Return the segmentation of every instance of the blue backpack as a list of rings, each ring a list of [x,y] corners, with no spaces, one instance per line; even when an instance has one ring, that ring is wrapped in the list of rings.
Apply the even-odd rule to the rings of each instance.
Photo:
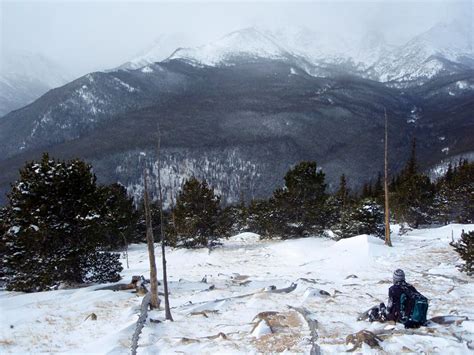
[[[420,293],[407,289],[401,294],[400,301],[400,306],[401,320],[407,329],[408,328],[418,327],[425,324],[427,320],[428,303],[428,299]]]

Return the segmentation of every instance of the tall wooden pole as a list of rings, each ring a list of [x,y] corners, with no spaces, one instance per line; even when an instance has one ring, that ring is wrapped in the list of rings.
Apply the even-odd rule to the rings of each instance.
[[[150,307],[153,309],[159,309],[160,305],[160,301],[158,295],[158,287],[157,272],[154,249],[154,241],[152,225],[150,205],[150,201],[148,191],[148,173],[145,167],[144,176],[144,202],[146,225],[146,235],[150,267],[150,274],[151,292]]]
[[[158,174],[159,205],[160,207],[160,220],[161,242],[162,258],[163,280],[164,293],[165,313],[165,319],[173,321],[170,309],[169,301],[169,297],[167,275],[167,271],[165,251],[165,233],[163,211],[163,199],[161,181],[161,163],[160,159],[161,141],[160,130],[158,126],[157,150]]]
[[[386,110],[384,107],[385,123],[385,139],[384,146],[385,155],[384,162],[385,160],[384,167],[385,174],[384,181],[385,203],[385,244],[391,247],[392,245],[390,235],[389,209],[389,202],[388,179],[388,120]]]

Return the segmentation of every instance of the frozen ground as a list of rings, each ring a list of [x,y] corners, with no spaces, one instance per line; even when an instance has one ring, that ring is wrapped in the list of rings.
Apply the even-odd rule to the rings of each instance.
[[[454,354],[473,353],[467,343],[474,340],[474,280],[457,271],[458,256],[448,244],[453,234],[456,239],[463,230],[474,230],[474,225],[450,225],[442,228],[413,231],[403,236],[393,235],[394,248],[387,248],[380,239],[365,235],[337,242],[316,238],[281,241],[259,241],[257,236],[249,233],[238,235],[224,242],[223,246],[209,253],[207,249],[189,250],[168,250],[168,260],[173,322],[147,322],[140,338],[138,354],[172,353],[246,353],[286,351],[292,353],[309,353],[311,348],[309,327],[302,316],[287,306],[306,308],[317,321],[317,341],[322,353],[341,353],[353,347],[345,344],[346,336],[363,329],[375,331],[390,327],[393,334],[385,337],[380,349],[371,349],[365,344],[358,351],[365,353],[398,353],[405,352]],[[86,353],[129,353],[130,341],[138,315],[141,297],[128,291],[93,291],[103,285],[84,288],[27,294],[0,291],[0,353],[51,352]],[[430,300],[429,317],[444,315],[467,316],[470,320],[447,326],[438,325],[420,329],[416,334],[409,334],[400,326],[355,321],[358,314],[386,299],[392,273],[395,268],[404,268],[408,280]],[[130,250],[130,268],[123,271],[124,280],[128,282],[132,275],[148,274],[148,263],[145,245],[133,245]],[[298,286],[290,293],[267,292],[273,284],[278,289],[288,287],[294,282]],[[163,311],[152,311],[148,317],[155,320],[163,320]],[[97,321],[86,317],[92,313],[97,314]],[[260,312],[278,312],[265,314],[255,318]],[[320,290],[326,291],[329,295],[320,294]]]

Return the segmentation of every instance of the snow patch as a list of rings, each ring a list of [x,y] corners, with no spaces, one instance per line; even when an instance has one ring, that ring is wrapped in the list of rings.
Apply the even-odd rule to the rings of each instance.
[[[133,87],[119,79],[115,77],[114,80],[127,90],[129,92],[133,92],[137,91],[137,89]]]
[[[13,234],[17,234],[21,229],[21,227],[19,226],[12,226],[8,231],[8,233]]]
[[[259,338],[264,335],[273,333],[272,332],[272,330],[269,324],[263,319],[261,319],[256,326],[251,334],[255,337],[258,338]]]
[[[146,66],[142,68],[141,71],[143,73],[151,73],[155,71],[151,68],[152,67],[147,66]]]

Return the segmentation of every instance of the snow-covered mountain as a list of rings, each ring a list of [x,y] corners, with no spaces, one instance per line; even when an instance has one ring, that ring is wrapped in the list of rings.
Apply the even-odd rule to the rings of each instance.
[[[248,28],[241,30],[232,32],[216,41],[196,48],[178,48],[167,60],[178,59],[184,60],[196,64],[213,66],[227,64],[242,58],[249,59],[286,59],[292,56],[287,50],[277,43],[275,39],[268,35],[254,28]]]
[[[194,43],[192,39],[189,35],[182,33],[175,33],[171,34],[162,34],[156,38],[154,42],[147,48],[142,51],[136,56],[129,61],[116,68],[130,70],[141,68],[149,64],[162,61],[169,57],[177,48],[192,46]]]
[[[0,117],[11,111],[23,107],[38,98],[49,90],[67,83],[71,78],[61,66],[50,59],[41,54],[10,51],[2,50],[0,56]]]
[[[468,25],[457,23],[449,24],[438,24],[402,45],[396,46],[388,43],[380,32],[368,32],[360,37],[350,33],[343,37],[334,33],[327,32],[321,33],[305,27],[291,26],[273,29],[255,28],[247,28],[232,32],[215,41],[196,47],[182,47],[187,43],[192,43],[186,36],[178,34],[160,37],[156,43],[140,55],[121,66],[120,69],[136,69],[151,63],[166,60],[181,60],[198,65],[216,66],[231,65],[243,59],[253,61],[261,59],[282,60],[296,63],[302,69],[315,76],[329,76],[333,73],[346,72],[382,82],[413,84],[424,82],[442,73],[450,74],[474,67],[473,42],[473,35]]]
[[[404,45],[396,48],[386,55],[381,58],[373,67],[375,78],[383,82],[394,81],[400,82],[421,81],[430,79],[443,72],[450,73],[456,71],[464,66],[464,62],[474,59],[473,46],[474,37],[472,31],[466,26],[455,22],[448,24],[438,24],[427,31],[415,37]]]

